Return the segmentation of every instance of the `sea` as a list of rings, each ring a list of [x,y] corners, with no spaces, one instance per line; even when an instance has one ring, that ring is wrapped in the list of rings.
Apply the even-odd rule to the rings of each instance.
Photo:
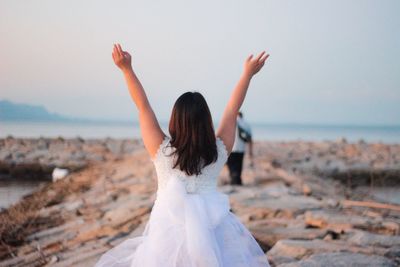
[[[400,143],[400,125],[396,126],[368,126],[340,125],[318,125],[296,124],[272,124],[250,123],[254,140],[265,141],[294,141],[298,140],[311,141],[322,141],[329,140],[334,141],[343,138],[350,142],[357,142],[361,140],[368,142],[378,142],[391,144]],[[134,122],[0,122],[0,139],[8,136],[36,138],[43,137],[57,137],[72,138],[76,137],[89,138],[140,138],[140,129],[138,123]],[[168,134],[168,123],[161,123],[161,128]]]
[[[344,138],[349,142],[358,142],[362,140],[366,142],[375,142],[391,144],[400,143],[400,126],[361,126],[339,125],[312,125],[290,124],[270,124],[250,123],[254,140],[259,141],[324,141],[329,140],[333,141]],[[74,137],[89,138],[140,138],[140,129],[138,124],[134,122],[0,122],[0,138],[4,138],[9,136],[30,138],[51,137],[76,138]],[[21,181],[5,180],[0,178],[0,209],[4,209],[15,203],[24,196],[44,185],[46,183],[33,181]],[[161,128],[168,134],[168,123],[161,123]]]

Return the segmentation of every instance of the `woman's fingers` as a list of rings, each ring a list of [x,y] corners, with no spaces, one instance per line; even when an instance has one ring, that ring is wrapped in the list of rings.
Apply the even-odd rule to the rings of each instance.
[[[260,61],[264,63],[269,56],[269,54],[267,54],[263,56],[260,60]]]
[[[260,60],[265,53],[265,51],[262,52],[257,56],[256,61],[260,61]]]
[[[124,55],[124,51],[122,49],[120,44],[118,42],[117,46],[120,54],[122,57]]]
[[[123,55],[121,47],[118,43],[117,45],[118,56],[119,55],[121,57],[123,57]]]
[[[115,49],[116,53],[118,56],[118,57],[123,58],[129,58],[132,56],[126,51],[122,50],[122,48],[120,44],[119,43],[115,45]]]
[[[125,70],[131,67],[131,55],[127,52],[122,50],[122,48],[120,44],[119,43],[115,43],[113,46],[112,59],[113,57],[114,62],[121,70]]]
[[[252,53],[246,60],[245,65],[245,72],[253,76],[254,75],[259,72],[264,65],[266,60],[269,56],[270,55],[265,52],[267,51],[263,51],[255,57],[254,58]]]
[[[114,50],[116,57],[117,58],[122,56],[119,50],[119,48],[117,44],[114,44]]]
[[[114,53],[114,57],[116,60],[119,56],[118,50],[116,45],[114,44],[113,53]]]
[[[124,56],[128,58],[132,56],[128,53],[129,52],[124,51],[123,52]]]

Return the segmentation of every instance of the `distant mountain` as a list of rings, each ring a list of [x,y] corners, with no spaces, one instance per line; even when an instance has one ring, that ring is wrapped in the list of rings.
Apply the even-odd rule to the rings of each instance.
[[[0,100],[0,121],[70,121],[71,119],[65,116],[50,112],[43,106],[26,104],[14,103],[10,101],[6,100]]]

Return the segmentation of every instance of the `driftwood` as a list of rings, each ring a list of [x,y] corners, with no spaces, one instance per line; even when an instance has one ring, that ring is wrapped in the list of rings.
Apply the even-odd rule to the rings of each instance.
[[[341,201],[341,203],[344,207],[353,206],[365,207],[383,209],[389,209],[391,210],[400,211],[400,205],[389,204],[376,202],[370,201],[356,201],[348,200],[345,200]]]

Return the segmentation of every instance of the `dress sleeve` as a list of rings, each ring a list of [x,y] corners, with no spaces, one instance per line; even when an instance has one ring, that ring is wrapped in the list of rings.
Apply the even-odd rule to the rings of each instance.
[[[217,161],[221,161],[223,165],[227,160],[228,158],[228,153],[225,145],[223,141],[220,137],[217,137],[216,139],[217,143],[218,157],[222,157],[217,159],[219,160]]]

